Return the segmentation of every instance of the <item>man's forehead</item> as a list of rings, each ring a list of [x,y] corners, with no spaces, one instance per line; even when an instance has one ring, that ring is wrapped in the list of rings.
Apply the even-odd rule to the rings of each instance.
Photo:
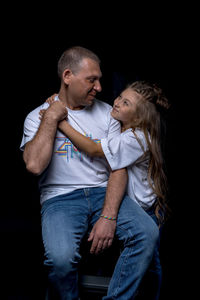
[[[98,62],[92,59],[88,58],[84,58],[80,63],[80,67],[83,68],[99,68],[100,70],[100,66]]]
[[[96,61],[89,58],[85,58],[81,61],[80,66],[80,68],[78,73],[82,73],[82,72],[89,75],[90,74],[92,75],[90,76],[100,77],[98,78],[102,77],[102,74],[99,63]]]

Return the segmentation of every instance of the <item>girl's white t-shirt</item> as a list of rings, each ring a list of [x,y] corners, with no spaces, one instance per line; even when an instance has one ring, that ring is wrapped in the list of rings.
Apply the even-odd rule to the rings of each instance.
[[[77,149],[66,136],[65,136],[57,129],[52,157],[51,161],[46,169],[39,178],[39,186],[41,198],[41,204],[48,199],[58,195],[68,193],[80,188],[99,187],[106,187],[108,178],[110,173],[110,168],[105,158],[92,158]],[[120,134],[120,123],[112,118],[110,112],[112,108],[109,104],[96,99],[92,105],[81,110],[72,110],[68,109],[68,122],[78,131],[98,143],[103,138],[110,138]],[[39,113],[40,109],[47,109],[49,105],[46,102],[27,115],[24,125],[24,133],[20,147],[22,151],[25,145],[28,141],[32,140],[38,129],[40,124]]]
[[[101,145],[104,152],[106,158],[112,170],[115,170],[127,167],[128,174],[128,178],[127,193],[129,197],[136,201],[139,205],[145,209],[150,208],[156,200],[156,196],[149,185],[147,178],[148,174],[149,157],[147,154],[144,159],[144,151],[148,151],[148,146],[144,134],[140,129],[135,131],[137,138],[135,136],[131,128],[118,135],[114,137],[107,137],[101,140]],[[140,141],[138,143],[137,137]],[[139,144],[141,143],[143,147]]]

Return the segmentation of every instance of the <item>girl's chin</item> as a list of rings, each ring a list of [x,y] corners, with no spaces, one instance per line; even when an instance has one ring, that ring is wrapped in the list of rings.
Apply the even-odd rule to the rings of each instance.
[[[111,111],[111,115],[114,119],[118,120],[118,119],[115,112],[113,110]]]

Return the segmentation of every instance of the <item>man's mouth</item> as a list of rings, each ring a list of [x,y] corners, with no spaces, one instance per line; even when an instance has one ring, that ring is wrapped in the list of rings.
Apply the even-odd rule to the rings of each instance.
[[[97,93],[89,93],[89,97],[90,96],[95,98],[96,94]]]

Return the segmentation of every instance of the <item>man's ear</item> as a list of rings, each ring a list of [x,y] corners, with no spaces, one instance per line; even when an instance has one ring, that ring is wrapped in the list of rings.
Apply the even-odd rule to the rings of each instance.
[[[69,84],[70,80],[73,75],[73,74],[70,69],[65,69],[62,75],[63,82],[67,85]]]

